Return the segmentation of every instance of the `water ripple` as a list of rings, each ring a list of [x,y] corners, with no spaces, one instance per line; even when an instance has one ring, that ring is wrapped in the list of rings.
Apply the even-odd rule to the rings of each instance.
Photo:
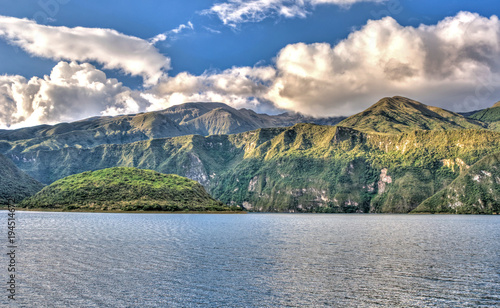
[[[18,303],[20,307],[296,307],[376,307],[380,306],[403,307],[491,307],[500,305],[500,218],[491,216],[318,215],[265,214],[231,215],[41,213],[33,212],[19,212]],[[7,304],[5,295],[0,304]]]

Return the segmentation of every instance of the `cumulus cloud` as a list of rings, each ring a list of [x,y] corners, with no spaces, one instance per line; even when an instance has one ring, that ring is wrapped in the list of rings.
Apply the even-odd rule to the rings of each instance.
[[[447,18],[433,26],[406,27],[400,26],[391,16],[377,21],[370,21],[361,30],[351,33],[349,37],[335,46],[323,43],[306,45],[302,43],[289,45],[282,49],[277,57],[276,66],[279,76],[275,81],[266,98],[272,101],[279,107],[298,111],[314,115],[331,114],[340,114],[347,115],[360,111],[381,97],[400,94],[412,97],[428,103],[459,111],[488,106],[500,93],[500,89],[497,85],[500,80],[500,24],[497,17],[486,18],[472,13],[462,12],[455,16]]]
[[[38,124],[51,124],[76,120],[97,115],[112,115],[138,112],[145,109],[150,103],[141,97],[140,94],[124,86],[115,79],[106,77],[105,73],[97,69],[90,64],[83,64],[60,62],[53,69],[50,75],[43,78],[34,77],[29,80],[21,76],[0,76],[0,124],[0,128],[12,128],[37,125]]]
[[[162,54],[148,41],[135,37],[126,35],[111,29],[89,28],[78,27],[74,28],[39,25],[31,20],[0,16],[0,37],[15,45],[20,47],[32,55],[55,60],[84,61],[94,61],[102,64],[105,69],[119,69],[128,74],[143,77],[147,85],[151,85],[157,82],[164,72],[170,68],[170,59]]]
[[[310,8],[320,4],[331,4],[344,7],[348,7],[353,4],[359,2],[375,2],[379,3],[387,0],[252,0],[248,1],[244,0],[229,0],[228,2],[218,3],[212,6],[209,10],[205,10],[203,14],[216,14],[224,24],[229,25],[234,27],[238,24],[246,22],[259,22],[271,16],[281,16],[287,18],[291,18],[298,17],[303,18],[307,16]]]

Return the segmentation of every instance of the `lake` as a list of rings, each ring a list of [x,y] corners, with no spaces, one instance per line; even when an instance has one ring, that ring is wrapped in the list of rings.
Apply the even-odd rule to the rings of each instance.
[[[16,229],[18,240],[16,255],[16,305],[22,307],[291,307],[302,306],[411,307],[434,306],[488,307],[500,305],[500,216],[407,215],[283,214],[210,215],[206,214],[125,214],[17,212]],[[7,212],[2,210],[1,215],[4,236],[2,280],[7,281]],[[8,303],[6,283],[1,295],[0,304]]]

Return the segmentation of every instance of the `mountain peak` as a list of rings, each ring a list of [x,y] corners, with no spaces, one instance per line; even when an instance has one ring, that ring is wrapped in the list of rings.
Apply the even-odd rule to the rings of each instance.
[[[493,108],[500,107],[500,100],[499,102],[495,103],[491,108]]]
[[[367,110],[369,110],[373,108],[396,108],[409,107],[413,108],[418,106],[420,107],[422,106],[427,107],[426,105],[414,100],[405,97],[399,96],[395,96],[393,97],[385,97],[381,99]]]
[[[439,130],[469,128],[482,128],[480,123],[457,114],[437,107],[431,107],[414,100],[400,96],[385,97],[364,111],[348,118],[340,123],[339,125],[369,132],[394,133],[398,133],[416,130]]]

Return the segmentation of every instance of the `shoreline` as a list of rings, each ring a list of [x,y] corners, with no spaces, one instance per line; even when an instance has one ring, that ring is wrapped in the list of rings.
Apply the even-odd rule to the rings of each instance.
[[[111,210],[99,210],[79,209],[71,210],[48,208],[20,208],[16,207],[16,212],[49,212],[72,213],[101,213],[124,214],[246,214],[250,213],[273,214],[355,214],[382,215],[386,214],[391,215],[421,215],[425,216],[430,215],[448,215],[459,216],[463,215],[468,216],[482,215],[489,216],[493,216],[500,215],[500,213],[484,214],[462,214],[440,212],[436,213],[427,212],[411,213],[301,213],[279,212],[259,212],[237,211],[161,211],[133,211]],[[8,212],[9,208],[1,206],[0,211],[4,210]]]
[[[53,209],[47,208],[20,208],[16,207],[16,212],[50,212],[73,213],[101,213],[124,214],[247,214],[247,211],[172,211],[132,211],[112,210],[108,211],[102,210],[74,209],[76,210]],[[7,207],[0,207],[0,210],[4,210],[8,211],[10,209]]]

